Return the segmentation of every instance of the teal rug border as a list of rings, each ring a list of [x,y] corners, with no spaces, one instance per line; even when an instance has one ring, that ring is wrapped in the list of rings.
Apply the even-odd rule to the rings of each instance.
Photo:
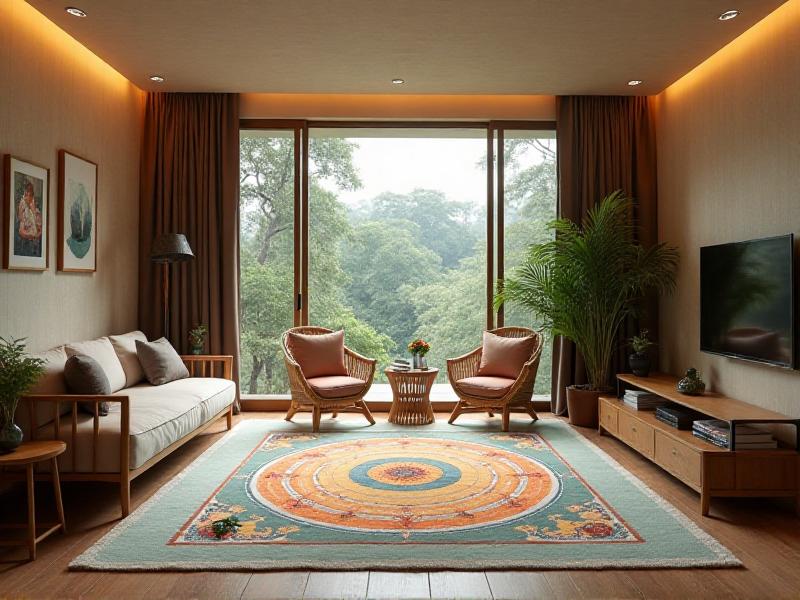
[[[544,419],[549,425],[556,424],[617,472],[669,515],[712,554],[714,558],[666,558],[549,560],[540,558],[532,559],[418,559],[324,561],[316,559],[310,561],[296,560],[289,561],[259,560],[220,562],[197,561],[127,562],[106,562],[102,558],[105,547],[138,523],[159,500],[180,484],[183,479],[202,467],[215,454],[219,452],[245,428],[255,423],[265,423],[265,430],[302,432],[302,429],[285,430],[279,422],[262,419],[249,419],[238,424],[144,502],[137,509],[68,565],[70,571],[126,571],[131,572],[190,571],[286,571],[299,570],[322,571],[358,571],[362,570],[415,571],[447,570],[458,571],[506,570],[635,569],[704,568],[721,568],[742,567],[742,563],[723,545],[594,444],[563,421],[556,419]],[[399,433],[379,426],[372,428],[337,429],[321,433]],[[461,429],[450,427],[444,429],[436,428],[418,428],[420,433],[427,431],[448,431],[454,433],[501,433],[484,429]]]

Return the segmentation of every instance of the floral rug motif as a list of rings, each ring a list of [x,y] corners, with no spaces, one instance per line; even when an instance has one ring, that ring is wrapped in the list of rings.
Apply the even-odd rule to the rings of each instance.
[[[557,420],[543,420],[519,433],[465,431],[457,427],[400,430],[378,427],[367,431],[313,434],[302,431],[286,431],[273,421],[245,421],[182,474],[72,564],[71,568],[112,570],[317,568],[321,569],[406,568],[588,568],[732,566],[740,563],[724,548],[627,473],[567,425]]]

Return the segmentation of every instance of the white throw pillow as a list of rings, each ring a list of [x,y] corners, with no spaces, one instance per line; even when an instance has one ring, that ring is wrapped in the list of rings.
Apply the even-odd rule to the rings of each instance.
[[[144,377],[144,373],[137,354],[136,345],[136,340],[147,342],[147,338],[143,332],[137,330],[121,335],[110,335],[109,339],[120,362],[125,373],[126,381],[125,387],[130,387],[140,382]]]
[[[121,363],[110,341],[106,336],[95,340],[66,344],[65,349],[68,356],[83,355],[93,358],[100,366],[108,378],[112,393],[124,388],[126,385],[126,375]]]

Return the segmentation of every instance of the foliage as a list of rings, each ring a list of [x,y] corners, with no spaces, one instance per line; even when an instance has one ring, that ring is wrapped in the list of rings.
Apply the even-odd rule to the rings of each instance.
[[[198,326],[190,330],[188,334],[189,342],[192,347],[202,347],[205,343],[206,337],[208,333],[208,327],[204,324],[199,324]]]
[[[9,423],[13,421],[20,396],[26,393],[38,380],[44,371],[42,359],[30,357],[26,353],[25,339],[7,339],[0,337],[0,424]]]
[[[225,536],[231,534],[235,534],[238,529],[242,526],[237,516],[230,516],[223,519],[212,521],[212,531],[217,539],[220,539]]]
[[[420,338],[418,338],[409,343],[407,347],[409,352],[412,354],[417,354],[421,356],[425,356],[429,352],[431,348],[430,344],[424,340]]]
[[[650,347],[657,345],[649,337],[649,329],[642,329],[639,334],[631,338],[630,344],[635,354],[640,354],[646,352]]]
[[[495,300],[496,307],[509,303],[525,307],[540,318],[544,329],[572,340],[583,355],[591,388],[596,391],[608,385],[611,359],[620,327],[625,319],[636,314],[643,295],[651,291],[659,293],[669,292],[674,288],[678,254],[675,248],[660,243],[646,249],[634,241],[635,227],[630,221],[633,204],[620,190],[611,194],[589,211],[580,226],[567,219],[558,219],[550,225],[556,235],[553,240],[531,246],[526,260],[503,282]]]

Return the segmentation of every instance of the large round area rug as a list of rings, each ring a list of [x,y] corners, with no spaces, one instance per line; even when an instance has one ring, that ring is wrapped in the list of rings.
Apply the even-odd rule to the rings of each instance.
[[[366,431],[315,434],[287,430],[271,420],[242,422],[186,470],[69,566],[74,569],[124,570],[271,569],[465,569],[685,567],[739,565],[738,561],[723,547],[562,421],[545,419],[519,433],[477,432],[449,426],[410,430],[376,426]]]

